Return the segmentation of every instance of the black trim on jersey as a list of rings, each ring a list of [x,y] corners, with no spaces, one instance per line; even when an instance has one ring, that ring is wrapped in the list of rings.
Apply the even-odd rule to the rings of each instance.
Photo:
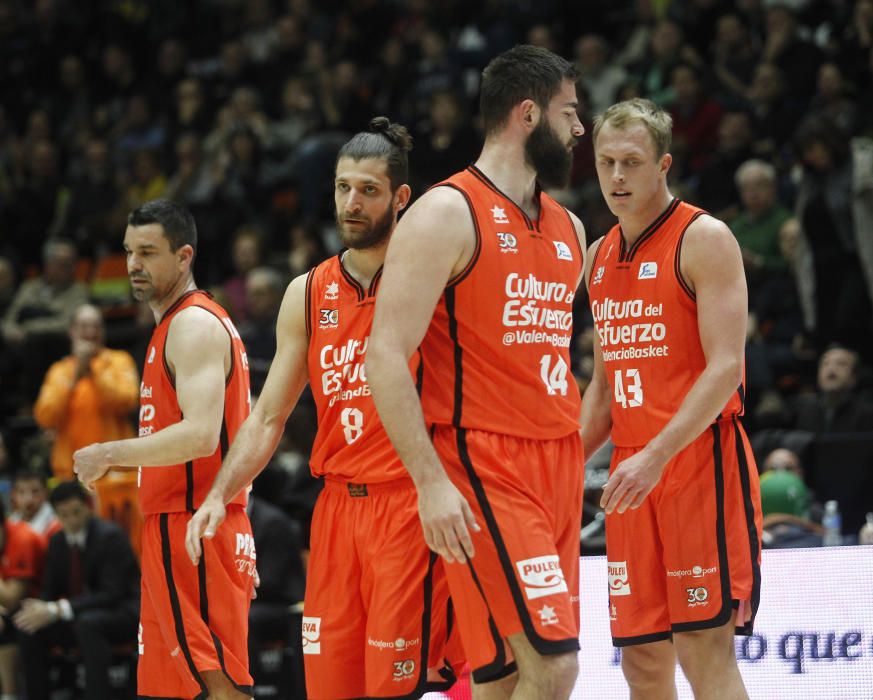
[[[337,256],[341,273],[346,280],[353,287],[357,294],[357,300],[360,302],[366,297],[367,293],[363,286],[345,269],[343,262],[343,256],[346,250],[342,250]]]
[[[201,696],[204,698],[208,696],[208,689],[193,661],[186,635],[178,593],[175,585],[173,573],[168,524],[168,514],[163,513],[159,515],[159,525],[161,540],[161,547],[163,567],[172,611],[174,627],[178,643],[189,670],[195,680],[201,688]]]
[[[745,390],[742,383],[738,386],[737,391],[738,397],[740,401],[740,407],[737,413],[739,414],[743,414],[745,409]]]
[[[739,468],[747,530],[749,538],[750,554],[752,567],[753,583],[750,603],[752,608],[751,617],[748,622],[742,621],[737,626],[738,634],[752,635],[754,623],[760,599],[761,579],[761,573],[758,559],[761,549],[755,519],[755,511],[751,493],[751,472],[746,450],[742,437],[742,426],[735,415],[732,420],[733,424]]]
[[[205,548],[198,563],[198,581],[200,601],[200,608],[201,618],[209,631],[212,639],[216,654],[221,670],[232,685],[238,690],[248,695],[252,694],[252,686],[242,686],[236,683],[229,673],[226,667],[223,651],[223,646],[220,640],[211,628],[209,621],[209,607],[207,590],[206,557]]]
[[[316,268],[312,267],[308,272],[305,285],[305,311],[306,309],[305,322],[306,332],[308,338],[312,339],[312,325],[311,321],[312,317],[312,286],[314,279]]]
[[[674,197],[668,206],[643,232],[628,249],[622,232],[620,235],[620,241],[619,262],[630,262],[644,241],[650,238],[672,214],[676,209],[680,203],[679,199]]]
[[[522,208],[517,203],[501,190],[480,170],[474,165],[470,165],[467,170],[487,187],[504,199],[512,204],[516,210],[520,213],[524,220],[528,230],[534,230],[539,231],[539,219],[542,214],[541,189],[538,182],[535,185],[535,192],[534,196],[539,206],[539,215],[536,221],[532,220]]]
[[[447,287],[444,292],[445,304],[448,316],[448,330],[454,346],[454,402],[452,424],[455,428],[460,428],[462,414],[463,392],[463,352],[458,339],[457,320],[455,314],[455,287]]]
[[[566,216],[572,232],[573,232],[573,240],[575,241],[577,250],[580,256],[580,260],[583,266],[584,271],[584,254],[583,245],[580,243],[575,225],[569,211],[564,207],[559,205],[560,208]]]
[[[190,460],[185,463],[186,475],[186,491],[185,495],[186,511],[193,514],[196,510],[193,503],[194,497],[194,460]]]
[[[378,285],[382,275],[384,266],[380,266],[374,275],[372,279],[368,288],[367,293],[370,296],[374,296],[376,293]]]
[[[487,526],[490,535],[494,543],[502,569],[515,604],[516,610],[527,638],[536,651],[542,655],[550,655],[579,650],[579,642],[577,637],[558,640],[550,640],[540,636],[533,624],[522,592],[514,572],[513,565],[483,485],[472,463],[467,447],[465,429],[457,428],[457,447],[460,460],[464,467]]]
[[[595,271],[597,262],[599,258],[599,254],[608,235],[609,234],[603,236],[595,242],[596,247],[593,254],[587,278],[584,281],[586,289],[590,290],[590,285],[591,275]]]
[[[224,461],[229,449],[229,439],[226,421],[226,416],[223,415],[222,420],[222,424],[220,434],[220,438],[221,460]]]
[[[475,248],[470,260],[461,272],[447,282],[446,287],[454,286],[459,283],[469,275],[480,256],[482,244],[482,238],[478,220],[475,209],[467,192],[457,185],[449,182],[445,182],[438,186],[445,186],[455,190],[461,194],[467,203],[473,223],[476,240]]]
[[[681,272],[681,252],[685,234],[692,223],[705,212],[699,211],[693,215],[681,232],[677,242],[674,258],[674,272],[677,280],[680,286],[692,300],[696,302],[696,294],[685,279]]]
[[[486,665],[473,669],[471,674],[474,680],[478,683],[488,682],[500,679],[508,675],[505,671],[507,667],[506,658],[506,651],[503,639],[500,635],[492,615],[489,604],[474,566],[472,560],[468,558],[467,563],[473,580],[488,611],[488,620],[489,628],[495,648],[495,658]]]
[[[424,363],[423,354],[420,347],[416,350],[419,356],[419,361],[416,373],[416,391],[419,397],[421,397],[423,389],[424,373]]]
[[[199,289],[195,289],[184,292],[162,315],[157,325],[159,325],[169,316],[176,311],[179,306],[185,299],[194,294],[201,293],[211,299],[213,297],[204,290]]]
[[[712,628],[724,625],[730,620],[732,611],[732,602],[725,519],[725,491],[723,457],[721,443],[721,425],[717,422],[711,425],[713,440],[713,460],[715,487],[716,509],[716,538],[718,551],[720,580],[722,603],[721,608],[714,617],[703,620],[684,623],[678,623],[671,626],[673,632],[686,632]]]
[[[672,631],[665,631],[648,634],[629,637],[612,637],[612,644],[616,647],[623,647],[650,643],[672,639]]]

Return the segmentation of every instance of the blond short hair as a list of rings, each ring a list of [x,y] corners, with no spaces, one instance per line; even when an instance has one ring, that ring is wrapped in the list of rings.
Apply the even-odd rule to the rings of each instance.
[[[669,150],[672,139],[672,118],[668,113],[649,100],[641,98],[634,98],[611,105],[606,111],[595,116],[593,130],[593,142],[595,146],[600,131],[606,123],[617,129],[624,130],[637,123],[642,124],[651,135],[657,158],[662,156]]]

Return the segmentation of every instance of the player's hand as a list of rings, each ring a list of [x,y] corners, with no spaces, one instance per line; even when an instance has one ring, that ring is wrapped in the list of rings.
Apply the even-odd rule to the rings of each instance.
[[[49,604],[45,601],[33,599],[26,599],[22,601],[21,608],[14,616],[13,620],[16,627],[30,634],[31,634],[55,622],[56,618]]]
[[[644,449],[619,463],[609,478],[604,488],[600,504],[608,515],[615,511],[622,514],[629,508],[637,509],[658,483],[666,462]]]
[[[107,448],[101,443],[96,443],[77,450],[73,455],[73,471],[78,475],[78,479],[90,490],[94,491],[94,483],[107,472],[111,464]]]
[[[201,541],[203,537],[210,539],[214,536],[218,528],[224,520],[226,515],[226,510],[223,502],[219,499],[207,497],[189,522],[187,528],[185,543],[186,550],[193,564],[198,565],[202,552]]]
[[[418,499],[419,513],[426,543],[430,549],[444,558],[447,563],[457,562],[462,563],[474,556],[474,549],[470,533],[471,528],[475,533],[480,530],[469,504],[447,477],[442,478],[423,486],[418,486]]]

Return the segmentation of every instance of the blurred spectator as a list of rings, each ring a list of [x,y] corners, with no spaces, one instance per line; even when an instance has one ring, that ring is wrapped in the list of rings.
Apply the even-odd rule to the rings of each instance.
[[[87,80],[86,69],[82,59],[75,55],[66,55],[61,60],[58,67],[58,91],[53,95],[52,106],[52,118],[58,125],[59,142],[67,148],[76,149],[82,146],[90,128],[92,101]]]
[[[321,111],[324,116],[326,126],[331,129],[350,133],[354,132],[366,123],[371,113],[369,85],[364,84],[357,63],[348,60],[344,60],[337,63],[334,67],[323,70],[320,75],[320,85],[319,94]],[[420,83],[414,83],[422,93],[435,79],[425,80],[426,76],[422,75]],[[419,99],[426,100],[430,90]],[[435,66],[431,69],[436,70]]]
[[[259,267],[250,271],[246,278],[246,298],[248,310],[248,317],[246,321],[238,325],[240,335],[245,345],[249,368],[252,394],[258,395],[262,389],[276,350],[276,321],[284,293],[285,285],[283,278],[276,270],[266,267]]]
[[[210,166],[204,159],[200,136],[193,132],[184,132],[175,142],[175,152],[177,168],[169,177],[164,194],[166,198],[181,202],[190,209],[196,210],[210,204],[214,195],[215,186]]]
[[[126,162],[132,155],[144,150],[152,150],[158,152],[163,148],[166,137],[166,132],[160,120],[156,119],[153,113],[147,96],[143,94],[135,94],[130,97],[126,104],[125,114],[112,131],[115,137],[115,147],[117,156]]]
[[[53,364],[46,375],[34,408],[34,417],[41,427],[55,433],[51,461],[53,474],[59,479],[70,479],[74,477],[72,470],[72,455],[77,449],[96,442],[109,441],[135,435],[129,418],[139,401],[139,380],[134,359],[125,351],[108,349],[104,345],[104,324],[100,312],[95,306],[85,304],[76,309],[69,331],[72,353]]]
[[[850,96],[850,90],[846,82],[842,71],[837,63],[828,61],[822,64],[818,71],[815,94],[810,104],[809,110],[810,114],[823,118],[836,126],[843,134],[852,135],[856,132],[858,125],[858,109],[856,103]]]
[[[40,472],[35,470],[20,470],[15,473],[12,484],[11,499],[12,512],[9,517],[9,521],[16,522],[21,521],[25,522],[36,532],[48,538],[60,529],[60,525],[50,504],[48,498],[49,493],[44,475]]]
[[[777,448],[768,454],[763,463],[763,471],[787,471],[803,479],[804,475],[804,469],[797,454],[792,450],[785,448]]]
[[[790,217],[790,212],[782,206],[777,197],[778,187],[776,168],[765,161],[754,159],[742,164],[736,172],[735,179],[742,202],[742,212],[735,218],[729,221],[729,225],[740,246],[747,276],[751,280],[758,281],[771,272],[786,270],[787,264],[781,253],[779,241],[779,232],[782,226]]]
[[[263,672],[260,663],[260,652],[266,642],[280,640],[297,648],[297,672],[302,680],[302,647],[299,633],[294,635],[292,622],[294,617],[291,607],[303,600],[305,577],[301,552],[303,545],[300,525],[277,507],[265,500],[250,494],[246,510],[250,519],[258,560],[259,584],[256,597],[252,602],[249,614],[249,631],[248,644],[252,673],[256,683]]]
[[[265,137],[265,147],[280,154],[290,153],[305,137],[314,131],[320,121],[315,95],[308,81],[298,76],[291,76],[281,87],[281,103],[278,118],[269,125]]]
[[[735,174],[740,165],[752,156],[751,146],[753,135],[751,117],[746,111],[727,111],[722,117],[718,129],[718,140],[707,164],[699,174],[695,188],[700,205],[716,217],[726,221],[735,217],[739,210],[740,198],[738,188],[735,182]]]
[[[45,542],[42,536],[33,531],[25,522],[13,522],[6,517],[4,503],[0,498],[0,692],[8,697],[17,698],[19,669],[17,637],[12,618],[19,608],[21,601],[38,593],[44,567],[45,553]]]
[[[41,276],[24,281],[19,288],[6,312],[3,321],[3,336],[8,346],[13,353],[21,371],[22,389],[27,400],[33,400],[39,381],[49,364],[63,354],[67,330],[75,310],[87,300],[87,288],[75,279],[76,269],[76,248],[68,241],[58,239],[47,242],[43,247],[43,267]]]
[[[627,74],[621,66],[609,62],[609,44],[602,36],[594,34],[585,34],[575,41],[574,52],[575,63],[580,75],[579,81],[585,88],[588,93],[591,111],[596,114],[603,112],[616,101],[616,94],[621,86],[627,79]]]
[[[762,538],[764,547],[769,548],[807,547],[821,546],[822,527],[808,518],[809,499],[808,491],[801,477],[788,471],[767,471],[761,477],[761,501],[764,518]]]
[[[119,233],[124,227],[124,213],[119,205],[119,193],[116,183],[108,144],[103,138],[89,138],[84,148],[84,158],[70,179],[70,204],[67,214],[66,228],[83,253],[93,258],[100,252],[116,248]]]
[[[124,192],[125,207],[129,210],[134,209],[146,202],[162,196],[166,190],[167,182],[166,176],[162,169],[157,151],[146,148],[133,153],[132,180]]]
[[[867,237],[873,235],[873,204],[871,174],[866,168],[856,167],[850,155],[850,142],[832,123],[816,118],[808,118],[797,130],[795,141],[803,167],[795,204],[795,212],[801,227],[801,257],[814,288],[814,319],[820,349],[829,342],[843,342],[863,350],[869,357],[873,352],[873,329],[871,325],[871,288],[873,277],[865,278],[863,268],[873,272],[873,247]],[[867,158],[868,168],[873,161]]]
[[[20,641],[28,700],[47,700],[51,697],[49,684],[50,652],[54,647],[77,648],[85,668],[84,695],[85,700],[105,700],[112,696],[108,673],[112,658],[112,645],[136,641],[139,612],[139,567],[125,533],[114,524],[94,516],[87,493],[78,481],[68,481],[58,485],[52,493],[51,502],[63,529],[49,539],[42,599],[30,598],[23,601],[20,610],[14,617],[15,626],[21,631]]]
[[[755,69],[752,81],[745,95],[754,118],[754,149],[757,155],[764,157],[771,157],[779,153],[784,145],[788,142],[802,112],[795,101],[787,97],[783,72],[779,67],[771,63],[761,62]]]
[[[288,233],[289,249],[287,257],[287,269],[291,278],[298,276],[307,272],[319,262],[327,258],[328,252],[320,233],[318,226],[311,222],[298,222],[292,226]]]
[[[93,118],[95,126],[102,132],[108,131],[121,120],[126,110],[126,101],[138,88],[137,74],[130,53],[117,42],[104,45],[101,56],[101,70],[95,81],[95,91],[98,104]]]
[[[418,196],[434,184],[469,165],[469,154],[475,152],[479,145],[479,138],[470,125],[469,118],[464,113],[460,97],[455,92],[439,90],[431,95],[427,119],[422,125],[421,132],[416,136],[415,147],[417,166],[413,175],[416,181],[416,186],[412,196]]]
[[[673,119],[673,138],[671,153],[684,155],[692,172],[700,172],[710,158],[717,141],[719,124],[722,117],[722,108],[716,101],[709,97],[701,81],[701,75],[698,69],[687,62],[674,67],[671,72],[671,85],[674,96],[670,109],[670,113]]]
[[[822,59],[821,51],[812,43],[801,37],[796,15],[786,2],[778,2],[770,5],[766,12],[766,31],[762,52],[763,61],[777,65],[782,71],[786,79],[787,91],[789,95],[806,101],[812,96],[813,84],[809,77],[816,74]]]
[[[173,93],[180,81],[184,79],[186,74],[187,52],[187,47],[184,41],[176,37],[168,37],[160,42],[157,49],[155,69],[150,76],[148,96],[149,102],[154,105],[164,105],[168,96]],[[161,107],[161,112],[165,108]]]
[[[202,83],[194,78],[188,78],[179,82],[175,89],[175,98],[174,107],[169,119],[169,131],[168,140],[175,142],[183,132],[191,132],[203,135],[208,132],[212,122],[213,116],[210,112]]]
[[[232,242],[231,255],[233,266],[232,276],[225,280],[221,287],[222,296],[227,302],[227,307],[237,326],[249,318],[249,307],[246,288],[247,278],[250,272],[263,263],[263,236],[260,230],[256,227],[244,225],[235,231]]]
[[[727,103],[736,103],[744,94],[747,86],[751,81],[758,58],[758,47],[740,13],[726,12],[719,17],[716,26],[716,35],[711,50],[713,74],[719,85],[723,97]]]
[[[859,354],[843,346],[832,346],[821,355],[818,368],[818,392],[813,395],[801,395],[788,404],[782,413],[781,427],[818,433],[840,433],[873,431],[873,405],[856,391],[860,361]]]
[[[636,77],[640,84],[644,96],[661,105],[669,104],[675,96],[670,81],[671,70],[679,63],[682,44],[682,29],[678,24],[670,20],[661,20],[656,24],[652,33],[648,50],[642,59],[629,67],[629,72]]]
[[[4,317],[12,302],[15,295],[16,287],[16,276],[14,267],[11,261],[5,257],[0,257],[0,317]]]

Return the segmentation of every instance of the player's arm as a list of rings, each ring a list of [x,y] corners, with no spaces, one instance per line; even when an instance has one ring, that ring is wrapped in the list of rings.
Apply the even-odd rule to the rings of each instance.
[[[700,339],[706,362],[706,367],[688,393],[674,416],[643,450],[617,466],[605,487],[601,503],[608,513],[617,508],[620,513],[628,507],[638,507],[657,482],[667,462],[699,436],[714,422],[742,381],[747,317],[747,291],[740,249],[732,233],[723,222],[708,216],[701,216],[689,228],[681,245],[680,272],[695,294]]]
[[[418,395],[408,368],[409,359],[424,337],[439,299],[448,282],[462,271],[471,259],[476,245],[474,226],[468,206],[460,192],[441,186],[426,193],[409,211],[397,226],[389,245],[376,303],[375,315],[366,358],[366,373],[381,420],[396,450],[410,474],[418,491],[419,508],[425,539],[429,547],[449,561],[463,561],[474,552],[467,527],[477,528],[469,505],[451,483],[428,436]]]
[[[606,378],[599,335],[595,326],[593,337],[593,358],[594,362],[592,378],[583,396],[580,423],[585,455],[590,457],[608,439],[611,428],[611,389]],[[596,251],[602,239],[599,239],[589,248],[584,276],[585,283],[590,285],[591,269]]]
[[[0,577],[0,606],[10,611],[16,609],[25,596],[27,589],[27,581],[16,578],[5,578]]]
[[[190,557],[196,565],[201,553],[200,537],[212,537],[225,516],[225,505],[230,501],[263,470],[276,448],[284,431],[286,420],[296,404],[308,378],[307,362],[308,340],[306,325],[306,275],[301,275],[291,282],[286,291],[277,320],[277,349],[262,391],[252,412],[241,426],[207,496],[189,523],[185,543]]]
[[[218,445],[223,420],[226,373],[229,368],[230,336],[221,321],[211,313],[198,307],[190,307],[183,310],[172,319],[167,336],[165,351],[167,361],[173,370],[178,403],[182,414],[181,420],[151,435],[105,443],[97,443],[74,453],[74,468],[82,481],[89,486],[104,474],[109,465],[127,466],[158,467],[185,462],[212,454]]]

